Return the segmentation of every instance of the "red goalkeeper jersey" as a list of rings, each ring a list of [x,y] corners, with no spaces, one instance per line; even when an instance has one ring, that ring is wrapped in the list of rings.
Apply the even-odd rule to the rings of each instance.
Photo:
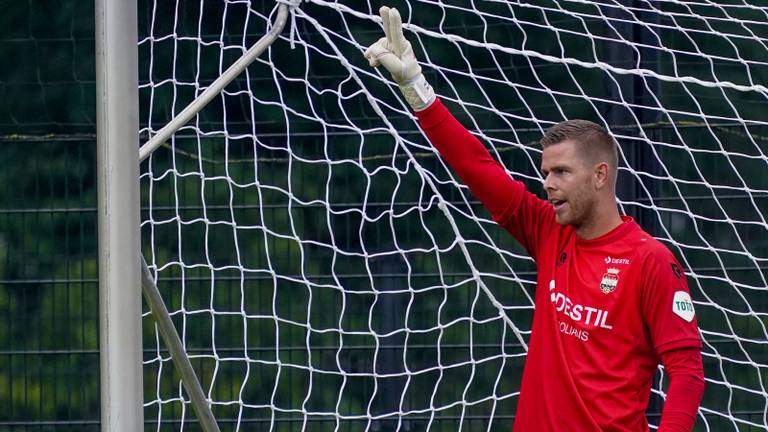
[[[497,221],[518,240],[535,260],[538,272],[534,314],[528,356],[524,370],[514,427],[514,432],[581,431],[648,431],[646,415],[652,381],[661,353],[678,348],[701,348],[701,343],[692,302],[681,266],[666,247],[646,233],[630,217],[623,217],[623,223],[601,237],[589,240],[580,239],[572,227],[556,224],[553,205],[527,191],[522,183],[513,180],[489,154],[482,144],[454,119],[439,100],[417,116],[432,143]]]

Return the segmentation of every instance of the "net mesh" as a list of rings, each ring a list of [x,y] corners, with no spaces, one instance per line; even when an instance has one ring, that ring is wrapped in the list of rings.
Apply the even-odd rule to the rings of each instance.
[[[143,250],[223,430],[508,430],[513,420],[533,310],[534,264],[519,245],[503,232],[435,153],[389,78],[368,66],[361,52],[381,35],[376,2],[310,0],[294,11],[293,32],[286,30],[276,43],[141,167]],[[702,430],[765,430],[768,423],[766,265],[768,261],[768,180],[766,86],[768,75],[768,8],[745,1],[465,1],[389,1],[401,11],[408,36],[437,94],[513,176],[541,194],[539,137],[552,123],[575,118],[591,119],[607,127],[620,142],[619,207],[672,250],[686,269],[701,329],[707,389],[696,424]],[[273,1],[154,1],[140,3],[140,97],[143,140],[166,124],[267,30],[276,10]],[[147,312],[144,343],[146,420],[156,431],[198,427],[179,379]],[[658,423],[667,382],[660,368],[647,413],[653,428]]]

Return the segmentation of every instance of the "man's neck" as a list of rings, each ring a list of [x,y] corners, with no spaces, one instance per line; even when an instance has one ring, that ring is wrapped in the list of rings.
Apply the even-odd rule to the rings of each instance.
[[[590,221],[576,228],[576,232],[579,238],[585,240],[589,240],[597,238],[611,231],[623,223],[623,222],[616,206],[614,205],[609,208],[602,211],[598,210]]]

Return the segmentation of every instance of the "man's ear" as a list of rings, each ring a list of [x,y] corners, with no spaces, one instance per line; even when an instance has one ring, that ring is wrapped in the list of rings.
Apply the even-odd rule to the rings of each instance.
[[[610,180],[610,168],[607,162],[601,162],[596,164],[594,168],[595,189],[600,190],[607,186]]]

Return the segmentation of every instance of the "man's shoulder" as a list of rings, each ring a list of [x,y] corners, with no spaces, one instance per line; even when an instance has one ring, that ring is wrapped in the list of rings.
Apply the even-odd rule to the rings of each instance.
[[[675,256],[669,246],[651,235],[638,226],[625,240],[634,251],[637,257],[644,261],[659,262],[667,262],[669,261],[676,262]]]
[[[653,269],[657,269],[666,268],[670,266],[678,272],[681,272],[679,264],[674,254],[668,245],[655,238],[643,230],[639,229],[627,240],[643,267],[643,272],[647,275],[653,272]]]

